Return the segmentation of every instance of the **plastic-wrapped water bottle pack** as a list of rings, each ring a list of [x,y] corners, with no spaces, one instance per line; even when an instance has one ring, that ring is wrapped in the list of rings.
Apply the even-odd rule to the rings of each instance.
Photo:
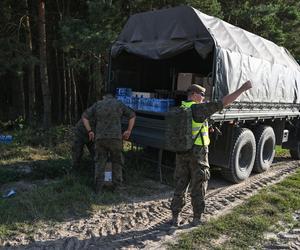
[[[150,98],[146,98],[142,96],[138,97],[139,96],[132,96],[132,90],[127,88],[117,88],[116,93],[116,95],[117,99],[121,101],[126,105],[136,110],[143,110],[155,112],[168,112],[171,107],[175,106],[175,100],[173,99],[166,99]]]
[[[116,88],[116,96],[131,96],[132,94],[132,89],[130,88]]]
[[[13,138],[11,135],[0,135],[0,143],[7,144],[11,143]]]

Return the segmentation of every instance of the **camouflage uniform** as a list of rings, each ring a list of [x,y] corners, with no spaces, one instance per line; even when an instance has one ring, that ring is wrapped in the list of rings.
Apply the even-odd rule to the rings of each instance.
[[[204,200],[210,175],[209,169],[208,156],[208,146],[193,145],[193,148],[185,152],[179,153],[176,154],[176,167],[174,176],[175,186],[176,184],[173,199],[171,204],[171,208],[173,217],[177,217],[180,212],[185,204],[185,192],[190,184],[191,197],[191,201],[193,209],[194,217],[200,219],[201,215],[204,211],[205,207],[205,200]],[[217,102],[213,102],[209,103],[197,104],[197,109],[201,115],[197,117],[197,121],[201,121],[203,122],[211,115],[217,111],[223,108],[222,102],[221,101]]]
[[[74,137],[72,145],[72,165],[74,169],[79,169],[84,147],[85,146],[87,147],[90,153],[92,159],[94,159],[95,153],[94,147],[94,143],[90,141],[89,140],[88,134],[81,119],[80,119],[75,126],[74,131]],[[94,130],[95,126],[95,122],[93,118],[92,120],[91,118],[90,123],[92,130]]]
[[[103,185],[104,177],[104,168],[108,159],[110,159],[112,163],[112,175],[113,183],[116,187],[121,184],[123,180],[122,175],[122,167],[124,163],[122,153],[122,138],[121,121],[123,117],[131,118],[135,116],[134,111],[126,106],[121,102],[111,96],[107,96],[102,100],[97,102],[83,113],[83,116],[89,120],[90,117],[95,117],[96,124],[95,137],[95,180],[98,191],[100,191]]]

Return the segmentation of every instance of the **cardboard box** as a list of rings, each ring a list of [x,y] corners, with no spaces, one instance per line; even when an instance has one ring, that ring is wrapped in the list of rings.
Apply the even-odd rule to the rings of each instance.
[[[192,73],[180,73],[178,74],[177,83],[177,90],[186,91],[191,84],[198,84],[202,86],[206,89],[206,99],[210,99],[212,91],[212,78],[210,77],[204,77],[198,74]]]
[[[194,75],[193,73],[180,73],[178,74],[177,83],[177,90],[186,91],[191,84],[193,83],[193,79]]]
[[[155,97],[155,93],[149,92],[132,92],[132,96],[136,97],[135,96],[139,97],[148,98],[153,98]]]

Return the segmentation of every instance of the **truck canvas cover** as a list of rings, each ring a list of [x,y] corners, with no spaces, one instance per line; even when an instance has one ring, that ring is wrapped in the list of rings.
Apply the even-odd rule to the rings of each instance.
[[[130,17],[122,31],[112,47],[112,57],[116,58],[125,52],[146,58],[158,60],[169,59],[186,51],[194,49],[204,60],[210,53],[214,52],[213,72],[214,86],[213,99],[219,99],[240,87],[246,80],[251,79],[253,83],[253,88],[245,93],[239,98],[239,102],[254,103],[280,103],[291,104],[300,103],[300,66],[285,48],[278,46],[272,42],[223,21],[215,17],[209,16],[191,7],[185,6],[180,6],[173,8],[136,14]]]

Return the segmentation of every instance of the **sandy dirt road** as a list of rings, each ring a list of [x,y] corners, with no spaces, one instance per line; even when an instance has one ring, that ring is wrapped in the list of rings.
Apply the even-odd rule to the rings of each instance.
[[[29,239],[25,233],[21,235],[17,235],[4,242],[2,249],[113,249],[164,249],[165,243],[175,241],[178,234],[183,232],[187,232],[193,229],[190,224],[192,212],[189,195],[187,198],[187,204],[184,208],[181,215],[181,224],[177,230],[170,227],[168,222],[172,216],[169,209],[172,192],[166,192],[158,195],[136,199],[134,198],[130,201],[113,207],[109,210],[104,212],[100,211],[95,213],[89,218],[67,221],[62,223],[49,224],[45,224],[32,236]],[[203,220],[207,221],[229,212],[234,207],[242,203],[248,198],[265,186],[276,183],[296,171],[300,164],[298,161],[276,162],[268,172],[251,176],[249,179],[239,184],[232,184],[219,177],[214,177],[210,182],[207,197],[207,205]]]

